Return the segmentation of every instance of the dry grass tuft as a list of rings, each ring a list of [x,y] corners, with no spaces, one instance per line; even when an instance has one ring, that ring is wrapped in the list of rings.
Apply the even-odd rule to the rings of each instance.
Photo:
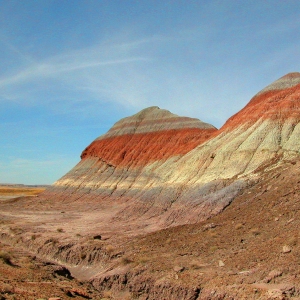
[[[125,265],[132,263],[133,261],[127,257],[122,257],[121,262],[124,266]]]

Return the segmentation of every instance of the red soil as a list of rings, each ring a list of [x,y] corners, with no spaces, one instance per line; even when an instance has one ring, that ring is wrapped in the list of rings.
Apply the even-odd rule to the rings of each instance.
[[[143,166],[151,162],[164,159],[181,154],[185,154],[195,148],[195,147],[209,139],[212,135],[217,130],[213,128],[206,129],[190,128],[192,129],[174,130],[169,130],[136,134],[130,134],[97,140],[91,143],[83,152],[81,156],[82,159],[90,157],[98,157],[107,162],[115,166]]]
[[[300,121],[300,84],[295,85],[295,86],[281,90],[271,90],[257,95],[253,97],[249,103],[240,111],[229,119],[227,121],[223,127],[216,133],[218,134],[223,131],[227,130],[231,130],[244,124],[253,124],[260,119],[266,120],[267,119],[275,120],[283,122],[290,118],[293,118]]]

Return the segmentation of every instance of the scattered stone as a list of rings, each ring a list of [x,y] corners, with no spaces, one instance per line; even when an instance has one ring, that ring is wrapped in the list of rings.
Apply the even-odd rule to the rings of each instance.
[[[283,292],[279,289],[272,289],[267,291],[268,299],[275,299],[282,300],[284,299]]]
[[[278,221],[279,221],[279,218],[277,217],[273,220]]]
[[[210,224],[206,224],[204,227],[204,230],[206,230],[214,228],[218,226],[219,225],[212,223],[208,223]]]
[[[286,245],[284,245],[282,249],[282,253],[290,253],[292,250],[290,246]]]
[[[220,259],[218,263],[219,267],[224,267],[225,265],[223,261],[221,260]]]
[[[263,281],[264,282],[268,283],[275,278],[276,278],[282,275],[282,271],[276,270],[272,270],[268,275]]]
[[[81,289],[75,288],[71,288],[73,289],[69,290],[70,293],[75,296],[80,296],[87,299],[91,299],[87,292]]]
[[[295,288],[293,285],[287,284],[280,284],[276,285],[270,285],[271,287],[267,290],[267,294],[269,297],[269,299],[278,299],[282,300],[286,299],[290,299],[290,297],[294,294]]]
[[[238,272],[238,274],[247,275],[251,273],[251,271],[249,270],[244,270],[246,271],[242,271]]]
[[[174,271],[178,273],[183,271],[184,269],[184,267],[180,266],[175,266],[173,269]]]
[[[289,296],[293,294],[295,290],[295,287],[291,284],[288,283],[284,284],[273,284],[259,283],[255,283],[254,282],[253,287],[261,290],[265,290],[272,295],[278,295],[280,291],[280,294],[281,296],[286,295],[284,296]],[[282,298],[285,299],[287,298]],[[280,297],[279,299],[281,299]]]

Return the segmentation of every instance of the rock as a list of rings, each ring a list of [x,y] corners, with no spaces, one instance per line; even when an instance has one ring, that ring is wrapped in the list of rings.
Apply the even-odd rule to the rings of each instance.
[[[274,299],[283,300],[284,298],[283,292],[279,289],[272,289],[267,291],[267,295],[269,298],[270,299]]]
[[[284,254],[289,253],[292,251],[292,250],[290,246],[286,245],[284,245],[282,249],[282,253],[286,253]]]
[[[184,271],[185,268],[181,266],[174,266],[173,270],[178,273]]]
[[[71,288],[73,289],[69,290],[70,293],[76,296],[76,295],[79,296],[84,297],[82,298],[90,299],[90,298],[89,294],[85,291],[81,289],[75,288]]]
[[[282,275],[282,271],[276,270],[272,270],[263,281],[267,283],[268,283],[275,278],[276,278]]]
[[[210,224],[206,224],[204,227],[204,230],[212,229],[218,226],[219,226],[219,225],[212,223],[208,223]]]
[[[295,288],[293,285],[287,284],[280,284],[276,285],[273,285],[269,290],[268,288],[267,295],[272,299],[290,299],[290,298],[294,292]]]
[[[225,265],[223,261],[221,260],[220,259],[218,263],[219,267],[224,267]]]
[[[279,289],[283,292],[293,291],[295,289],[294,285],[290,284],[291,283],[275,284],[268,284],[260,283],[256,283],[252,285],[260,289],[267,290]]]

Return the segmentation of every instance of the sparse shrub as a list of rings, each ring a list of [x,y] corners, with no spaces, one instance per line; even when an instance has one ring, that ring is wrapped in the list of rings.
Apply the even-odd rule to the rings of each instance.
[[[218,235],[217,232],[213,231],[209,231],[209,235],[211,238],[215,238],[219,236]]]
[[[172,240],[170,237],[164,242],[168,245],[169,244],[171,244]]]
[[[218,248],[217,246],[211,246],[210,249],[211,252],[214,252],[219,249]]]
[[[58,239],[56,238],[50,238],[48,241],[48,243],[57,244],[58,243]]]
[[[10,230],[15,234],[19,234],[23,233],[23,229],[18,227],[10,227]]]
[[[34,233],[31,237],[31,239],[33,242],[36,238],[36,235]]]
[[[105,248],[106,253],[110,255],[111,254],[113,253],[115,249],[114,246],[110,245],[107,245]]]
[[[77,233],[76,236],[77,237],[81,237],[81,234]]]
[[[195,263],[191,263],[190,266],[191,269],[193,270],[197,270],[201,268],[202,267],[198,265],[200,264]]]
[[[11,255],[8,253],[4,251],[0,251],[0,259],[5,263],[9,265],[12,265],[11,259]]]
[[[86,257],[88,255],[84,252],[83,251],[80,255],[80,257],[83,261]]]
[[[288,245],[291,246],[296,246],[298,242],[298,240],[297,236],[293,236],[289,238],[287,242]]]
[[[132,263],[133,261],[127,257],[122,257],[121,262],[124,266],[125,265]]]
[[[112,291],[110,290],[106,290],[102,292],[102,297],[105,299],[111,299],[112,297]]]
[[[57,228],[57,232],[62,233],[64,230],[61,228]]]
[[[145,263],[149,262],[149,258],[147,257],[140,257],[138,261],[140,264],[145,264]]]

